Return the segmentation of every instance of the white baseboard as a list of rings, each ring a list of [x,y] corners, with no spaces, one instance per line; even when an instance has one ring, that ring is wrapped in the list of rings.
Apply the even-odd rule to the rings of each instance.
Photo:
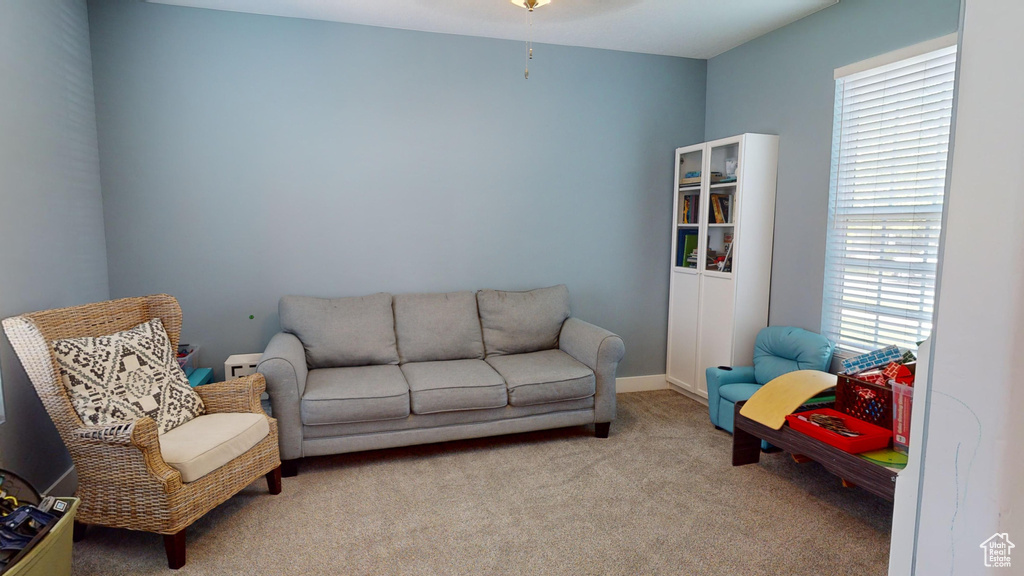
[[[617,378],[616,383],[616,393],[627,393],[669,389],[669,385],[665,378],[664,374],[629,377]]]
[[[695,393],[688,391],[677,385],[672,383],[668,383],[668,388],[688,398],[706,406],[708,405],[708,398],[699,393]]]

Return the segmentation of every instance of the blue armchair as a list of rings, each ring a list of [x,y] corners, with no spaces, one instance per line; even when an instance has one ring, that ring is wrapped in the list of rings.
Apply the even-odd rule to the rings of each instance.
[[[762,329],[756,336],[752,367],[736,367],[729,369],[711,367],[706,370],[710,420],[718,428],[733,433],[734,408],[736,403],[747,400],[764,384],[777,377],[793,371],[806,369],[827,371],[830,366],[834,349],[833,344],[824,336],[799,328],[774,326]]]

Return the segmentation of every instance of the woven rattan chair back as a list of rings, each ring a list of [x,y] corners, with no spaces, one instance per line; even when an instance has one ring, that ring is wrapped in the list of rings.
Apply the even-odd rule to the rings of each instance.
[[[174,349],[178,344],[182,321],[181,309],[175,298],[165,294],[128,298],[30,313],[5,319],[2,324],[44,406],[66,445],[71,445],[70,432],[84,426],[71,404],[68,394],[59,377],[59,368],[50,343],[59,339],[82,337],[97,337],[123,331],[155,318],[160,318]]]

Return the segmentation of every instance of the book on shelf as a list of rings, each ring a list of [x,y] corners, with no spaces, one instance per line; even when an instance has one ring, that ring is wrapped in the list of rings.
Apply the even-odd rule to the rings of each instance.
[[[698,223],[698,214],[697,207],[699,204],[699,194],[687,194],[682,196],[679,209],[679,224],[694,224]]]
[[[694,267],[695,263],[691,265],[691,256],[695,256],[697,245],[697,229],[679,229],[677,235],[676,260],[675,266],[680,267]]]
[[[716,224],[728,222],[727,221],[723,212],[722,201],[721,195],[715,194],[711,196],[711,202],[713,210],[715,222]]]
[[[697,184],[701,182],[701,171],[688,171],[684,172],[682,177],[680,177],[679,182],[680,187],[688,187]]]
[[[693,268],[697,267],[698,236],[695,229],[690,231],[694,233],[687,236],[684,243],[684,253],[687,255],[686,260],[686,266]]]

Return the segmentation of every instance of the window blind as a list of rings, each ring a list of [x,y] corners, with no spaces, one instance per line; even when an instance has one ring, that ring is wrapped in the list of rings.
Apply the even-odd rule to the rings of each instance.
[[[912,349],[931,333],[937,263],[957,50],[954,45],[837,79],[836,84],[822,323],[822,332],[848,352],[865,352],[890,344]]]

